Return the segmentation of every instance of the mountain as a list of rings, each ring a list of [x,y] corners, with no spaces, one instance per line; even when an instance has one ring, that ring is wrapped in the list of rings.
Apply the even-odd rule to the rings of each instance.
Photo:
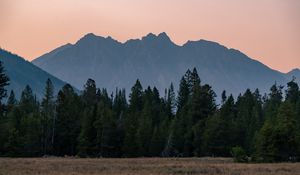
[[[297,78],[295,80],[297,81],[300,86],[300,69],[296,68],[297,69],[294,69],[287,73],[288,78],[290,79]]]
[[[8,76],[10,80],[10,84],[8,88],[8,96],[10,92],[10,90],[14,90],[17,99],[18,98],[19,99],[22,92],[26,85],[28,85],[32,88],[33,92],[34,93],[35,93],[38,99],[42,99],[47,79],[50,78],[55,88],[55,92],[59,92],[57,91],[66,83],[44,71],[40,68],[18,56],[2,49],[0,49],[0,61],[3,62],[5,72]]]
[[[83,37],[74,44],[67,44],[35,59],[32,63],[59,78],[72,84],[81,90],[83,85],[88,78],[94,79],[99,87],[107,88],[112,91],[117,87],[122,88],[126,88],[128,92],[138,77],[144,85],[156,86],[162,94],[172,81],[177,88],[180,79],[187,69],[191,69],[196,67],[200,76],[202,83],[209,83],[214,89],[218,96],[224,89],[229,93],[236,95],[243,92],[248,88],[252,89],[259,88],[263,93],[268,91],[271,86],[276,82],[283,85],[290,80],[289,75],[276,71],[236,50],[227,48],[215,42],[203,40],[195,41],[189,41],[181,46],[174,44],[165,32],[155,35],[151,33],[141,39],[133,39],[129,40],[124,43],[119,42],[110,37],[101,37],[90,33]]]

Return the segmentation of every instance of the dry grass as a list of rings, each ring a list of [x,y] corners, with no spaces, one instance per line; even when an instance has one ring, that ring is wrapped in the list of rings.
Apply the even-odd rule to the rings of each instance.
[[[126,175],[150,175],[157,174],[161,175],[174,174],[183,174],[190,175],[194,174],[223,175],[292,175],[300,175],[300,163],[289,163],[267,164],[243,164],[233,163],[231,159],[221,158],[156,158],[119,159],[83,159],[61,158],[0,158],[0,175],[91,175],[100,174],[117,175],[121,174]]]

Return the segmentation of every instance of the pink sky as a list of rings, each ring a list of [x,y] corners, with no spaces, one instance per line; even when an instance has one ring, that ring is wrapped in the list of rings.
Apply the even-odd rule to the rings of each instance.
[[[188,40],[195,40],[204,39],[218,42],[230,48],[235,48],[273,68],[285,72],[295,68],[300,68],[300,0],[294,0],[0,0],[0,47],[31,60],[63,44],[76,42],[79,38],[88,33],[104,36],[111,36],[116,39],[123,42],[131,38],[139,38],[151,32],[155,33],[166,32],[175,43],[181,45]]]

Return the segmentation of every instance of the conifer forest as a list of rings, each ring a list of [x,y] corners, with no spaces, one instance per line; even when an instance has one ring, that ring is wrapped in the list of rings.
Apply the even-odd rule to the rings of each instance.
[[[298,84],[293,80],[285,85],[273,84],[267,94],[261,94],[258,88],[254,92],[249,89],[235,98],[224,90],[221,94],[215,94],[211,86],[207,84],[203,84],[195,68],[187,71],[182,77],[179,85],[171,85],[163,92],[159,92],[156,87],[142,86],[138,79],[130,90],[116,88],[113,93],[101,88],[101,84],[97,85],[94,80],[88,79],[81,92],[67,84],[55,95],[55,88],[49,78],[45,83],[44,96],[41,100],[36,98],[34,93],[29,85],[24,88],[21,97],[16,97],[13,91],[6,90],[10,80],[5,73],[5,68],[0,63],[0,156],[19,157],[64,156],[95,157],[202,157],[232,157],[241,162],[267,162],[300,161],[300,93]],[[220,103],[215,99],[219,95]],[[179,89],[177,93],[174,89]]]

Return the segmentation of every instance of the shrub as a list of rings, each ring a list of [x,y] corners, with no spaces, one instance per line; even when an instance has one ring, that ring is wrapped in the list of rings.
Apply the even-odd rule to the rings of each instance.
[[[242,148],[238,146],[237,147],[233,147],[231,151],[231,153],[233,157],[235,162],[248,162],[248,158],[246,153],[243,148]]]

